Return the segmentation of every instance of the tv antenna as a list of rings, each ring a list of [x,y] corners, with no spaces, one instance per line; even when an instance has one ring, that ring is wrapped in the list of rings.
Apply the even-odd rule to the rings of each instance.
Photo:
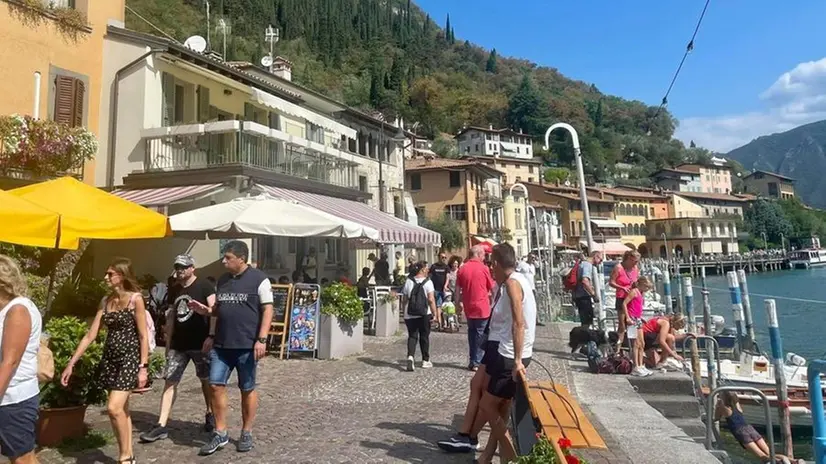
[[[222,33],[223,41],[223,59],[227,61],[227,35],[231,33],[231,27],[228,23],[224,18],[220,18],[217,23],[216,31]]]
[[[211,49],[210,44],[210,9],[210,5],[209,0],[204,0],[206,12],[206,29],[207,31],[206,46]]]
[[[199,53],[203,53],[207,47],[207,41],[201,36],[196,35],[190,37],[184,42],[184,46],[194,51]]]
[[[273,52],[274,46],[280,39],[279,29],[275,28],[270,24],[265,31],[265,41],[269,42],[269,65],[264,64],[264,60],[262,58],[262,65],[267,66],[272,73],[272,64],[274,61],[274,56]]]

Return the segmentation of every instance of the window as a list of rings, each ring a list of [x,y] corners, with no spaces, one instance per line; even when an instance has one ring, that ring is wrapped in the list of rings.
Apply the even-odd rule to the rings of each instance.
[[[529,173],[533,174],[534,172],[534,166],[529,166],[528,169]]]
[[[310,122],[305,122],[305,138],[308,140],[319,143],[324,143],[324,129],[317,125]],[[386,159],[381,152],[382,148],[383,147],[379,147],[380,155],[382,160]]]
[[[335,264],[343,262],[343,252],[342,239],[329,238],[324,240],[325,256],[325,262],[329,264]]]
[[[450,171],[449,174],[449,184],[451,188],[459,187],[461,182],[461,172],[457,171]]]
[[[650,214],[649,218],[653,218],[655,215],[655,209],[656,208],[652,207],[650,209]]]
[[[422,206],[417,206],[413,208],[415,209],[416,215],[420,223],[425,219],[425,208]]]
[[[477,209],[475,205],[473,206],[472,207],[472,218],[474,222],[478,222]]]
[[[516,208],[515,211],[515,229],[520,230],[524,228],[524,223],[522,219],[522,211],[520,208]]]
[[[421,184],[422,186],[421,179],[421,174],[417,173],[413,173],[415,174],[411,174],[410,181],[411,179],[411,187],[410,185],[411,190],[421,190]]]
[[[362,176],[360,175],[358,179],[359,185],[359,191],[363,192],[367,192],[368,188],[367,181],[367,176]]]
[[[529,177],[528,180],[528,182],[533,183],[534,181],[534,177]]]
[[[84,102],[86,88],[84,82],[76,78],[63,75],[56,75],[54,85],[54,99],[53,120],[67,125],[73,127],[83,126]]]
[[[183,85],[176,84],[175,77],[167,73],[162,73],[162,121],[164,126],[169,126],[184,123],[184,104],[185,90]]]
[[[474,146],[475,148],[474,147],[475,152],[479,152],[479,144],[475,144]]]
[[[571,234],[576,234],[576,222],[571,220],[570,229]]]
[[[517,182],[521,182],[521,176],[516,176],[516,180]]]
[[[467,221],[467,210],[466,205],[447,205],[444,210],[445,214],[455,220],[463,221]]]
[[[291,254],[296,254],[297,252],[297,239],[293,237],[289,237],[291,238],[288,238],[288,253]]]

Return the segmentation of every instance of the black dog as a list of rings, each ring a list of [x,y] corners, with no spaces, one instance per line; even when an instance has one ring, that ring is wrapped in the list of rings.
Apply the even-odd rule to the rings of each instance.
[[[584,347],[590,342],[594,342],[598,347],[603,348],[607,345],[612,346],[616,345],[618,340],[618,334],[614,331],[609,332],[607,336],[604,331],[591,329],[579,326],[572,329],[569,334],[569,344],[572,354]]]

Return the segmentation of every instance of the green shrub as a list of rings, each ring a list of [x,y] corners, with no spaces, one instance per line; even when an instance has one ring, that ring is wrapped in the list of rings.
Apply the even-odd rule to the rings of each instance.
[[[72,316],[76,316],[83,320],[93,317],[98,309],[102,298],[107,294],[108,290],[102,280],[78,276],[77,277],[67,280],[59,290],[55,298],[49,313],[49,317]]]
[[[321,314],[336,316],[340,322],[347,324],[355,324],[364,317],[363,303],[358,296],[356,288],[342,283],[334,283],[322,289],[321,302]]]
[[[96,340],[88,348],[74,367],[72,377],[67,388],[60,385],[60,378],[63,371],[68,364],[76,348],[88,330],[88,324],[73,316],[53,317],[46,323],[45,330],[50,337],[49,346],[54,355],[55,376],[52,381],[42,386],[40,401],[43,408],[58,408],[85,405],[101,405],[106,401],[107,393],[102,387],[98,379],[98,368],[103,352],[103,344],[105,337],[105,331],[101,330]]]

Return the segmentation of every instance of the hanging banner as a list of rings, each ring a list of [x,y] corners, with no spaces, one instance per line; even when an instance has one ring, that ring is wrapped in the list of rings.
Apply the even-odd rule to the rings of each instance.
[[[320,286],[316,284],[306,284],[300,283],[293,286],[291,305],[289,311],[289,335],[288,346],[289,352],[315,352],[318,344],[317,335],[320,306]]]

